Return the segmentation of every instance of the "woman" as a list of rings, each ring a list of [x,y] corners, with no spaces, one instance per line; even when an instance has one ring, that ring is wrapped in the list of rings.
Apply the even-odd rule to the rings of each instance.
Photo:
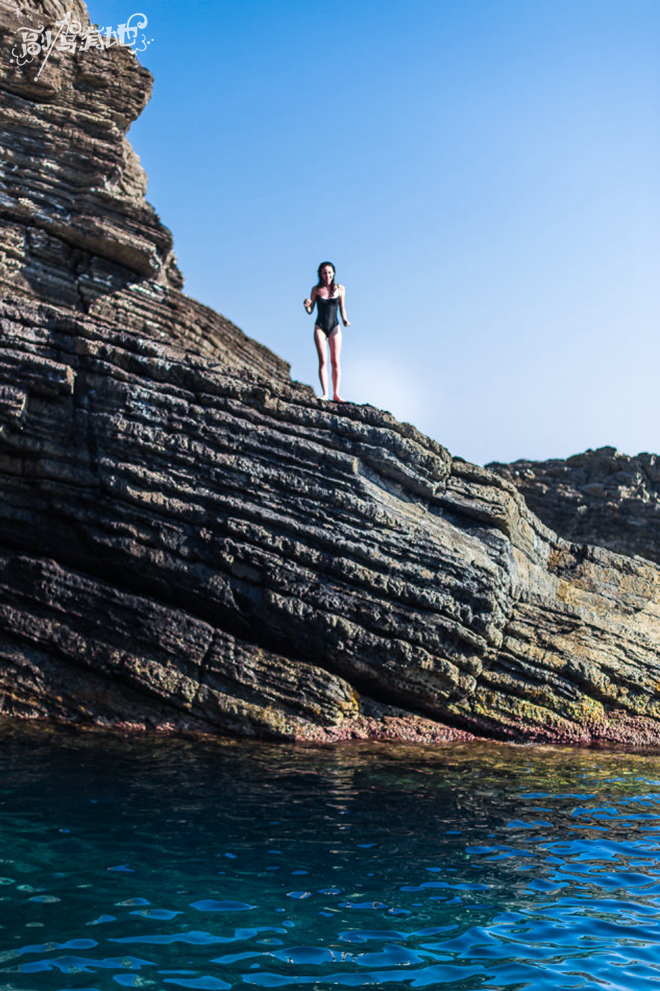
[[[314,337],[319,359],[319,376],[323,393],[321,399],[329,400],[328,383],[328,368],[326,342],[329,344],[332,369],[333,391],[333,401],[344,402],[339,393],[341,375],[340,360],[342,333],[337,316],[338,307],[345,328],[350,326],[345,309],[345,287],[335,282],[335,268],[331,262],[322,262],[318,269],[318,283],[312,288],[310,296],[304,300],[304,306],[309,315],[317,305],[317,316],[314,331]]]

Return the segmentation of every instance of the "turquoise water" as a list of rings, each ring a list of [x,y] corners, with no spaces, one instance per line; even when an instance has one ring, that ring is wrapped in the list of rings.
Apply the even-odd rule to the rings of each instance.
[[[489,989],[660,989],[660,755],[489,745],[426,747],[358,745],[312,750],[262,745],[5,727],[0,732],[0,988],[10,990],[118,988],[198,989],[306,987]]]

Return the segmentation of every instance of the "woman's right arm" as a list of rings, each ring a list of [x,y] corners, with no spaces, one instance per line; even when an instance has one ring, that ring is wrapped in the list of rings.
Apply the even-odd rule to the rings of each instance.
[[[318,287],[314,286],[311,291],[310,296],[304,300],[304,306],[308,314],[312,313],[316,301],[317,295],[317,288]]]

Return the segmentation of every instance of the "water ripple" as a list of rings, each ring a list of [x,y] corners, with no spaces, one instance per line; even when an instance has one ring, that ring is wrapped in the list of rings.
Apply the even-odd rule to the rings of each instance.
[[[241,987],[441,987],[449,991],[643,991],[660,986],[660,761],[659,755],[473,745],[427,748],[363,745],[305,751],[248,744],[90,737],[7,729],[0,754],[2,854],[0,858],[0,989],[7,991],[106,991],[110,988],[189,988],[212,991]]]

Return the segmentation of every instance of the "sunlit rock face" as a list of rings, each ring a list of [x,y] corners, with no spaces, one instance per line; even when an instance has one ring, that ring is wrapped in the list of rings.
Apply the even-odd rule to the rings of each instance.
[[[6,0],[0,4],[0,134],[0,290],[15,297],[38,299],[167,341],[176,340],[236,368],[256,369],[266,378],[288,380],[288,365],[246,337],[226,319],[181,294],[183,280],[173,253],[171,234],[145,198],[147,179],[125,135],[150,98],[152,78],[128,47],[79,49],[90,21],[83,3],[47,2],[15,5]],[[20,59],[22,28],[49,29],[53,40],[58,34],[57,22],[68,10],[79,35],[72,35],[77,50],[41,52],[29,62]]]
[[[290,381],[288,365],[224,318],[183,295],[170,234],[145,200],[145,178],[124,134],[147,101],[152,80],[127,49],[52,54],[37,83],[35,66],[0,65],[2,144],[0,287],[0,697],[5,715],[318,741],[374,737],[441,741],[469,737],[585,743],[601,739],[643,744],[660,740],[660,569],[648,561],[566,541],[537,518],[509,479],[456,458],[413,427],[369,406],[322,404],[308,387]],[[22,24],[52,24],[63,4],[1,11],[4,51]]]
[[[493,464],[488,466],[512,482],[523,495],[528,505],[544,522],[566,538],[578,542],[599,545],[626,555],[637,555],[660,564],[660,460],[656,454],[641,453],[631,458],[609,446],[569,457],[565,460],[551,460],[542,462],[518,461],[511,465]]]

